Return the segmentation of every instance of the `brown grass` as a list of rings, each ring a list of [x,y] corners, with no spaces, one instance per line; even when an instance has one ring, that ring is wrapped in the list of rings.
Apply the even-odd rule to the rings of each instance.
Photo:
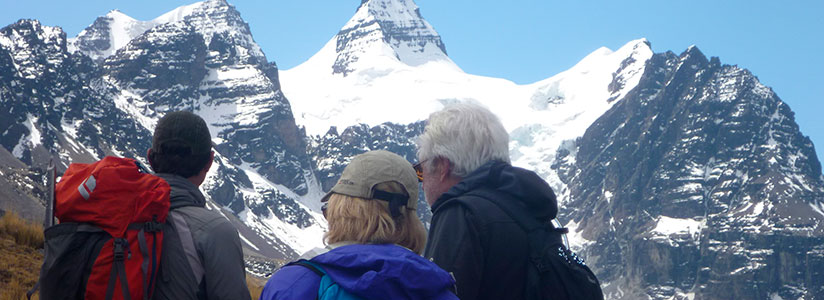
[[[258,278],[247,273],[246,278],[247,285],[251,296],[253,300],[259,299],[266,282],[264,279]]]
[[[36,250],[28,246],[18,244],[12,239],[7,236],[0,237],[0,264],[0,300],[11,299],[17,300],[20,299],[25,299],[25,293],[34,286],[38,278],[40,265],[42,264],[43,255]]]
[[[17,300],[26,298],[26,292],[32,288],[38,280],[40,266],[44,256],[35,249],[43,247],[44,240],[42,226],[25,221],[12,212],[8,212],[0,218],[0,266],[0,300],[12,299]],[[38,295],[34,295],[33,299],[39,299]]]
[[[0,236],[7,236],[11,238],[19,245],[27,246],[36,249],[42,248],[44,241],[43,229],[41,225],[37,224],[33,224],[21,218],[14,212],[8,212],[0,218]]]

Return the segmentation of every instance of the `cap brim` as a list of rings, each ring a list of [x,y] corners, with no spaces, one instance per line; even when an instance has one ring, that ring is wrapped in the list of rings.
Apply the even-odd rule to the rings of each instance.
[[[327,194],[322,197],[320,202],[323,203],[323,202],[327,202],[331,196],[334,192],[330,190]]]

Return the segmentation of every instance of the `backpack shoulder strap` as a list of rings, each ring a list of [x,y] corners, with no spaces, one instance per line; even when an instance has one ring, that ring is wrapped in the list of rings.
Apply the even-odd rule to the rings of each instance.
[[[319,264],[301,258],[300,260],[292,262],[284,266],[297,265],[307,268],[319,276],[320,276],[318,292],[316,299],[326,300],[327,299],[337,299],[339,300],[344,299],[362,300],[363,298],[350,293],[343,289],[340,285],[333,281],[333,280]]]
[[[300,260],[287,264],[286,266],[292,265],[296,265],[304,267],[308,269],[320,277],[319,282],[319,286],[316,299],[322,300],[325,299],[338,299],[338,296],[341,290],[339,286],[328,276],[326,272],[322,267],[317,264],[305,259],[300,259]]]
[[[296,265],[304,267],[308,269],[317,275],[322,277],[326,274],[324,270],[315,264],[310,262],[309,261],[304,259],[300,259],[300,260],[288,263],[284,266]]]

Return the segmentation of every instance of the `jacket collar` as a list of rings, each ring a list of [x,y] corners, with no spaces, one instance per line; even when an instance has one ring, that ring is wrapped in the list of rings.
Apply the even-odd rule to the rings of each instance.
[[[204,196],[197,186],[196,186],[187,179],[178,175],[166,173],[159,173],[155,175],[165,180],[171,186],[170,203],[170,209],[186,206],[194,206],[205,207],[206,200]]]
[[[548,220],[555,218],[558,212],[556,196],[547,183],[534,172],[513,166],[508,163],[500,161],[489,161],[465,177],[461,181],[446,192],[433,204],[431,209],[433,213],[446,203],[476,189],[491,189],[508,196],[515,201],[520,201],[536,218]]]

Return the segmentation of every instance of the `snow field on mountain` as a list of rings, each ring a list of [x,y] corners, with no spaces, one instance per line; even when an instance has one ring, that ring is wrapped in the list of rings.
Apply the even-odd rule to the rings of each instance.
[[[33,149],[37,146],[41,144],[41,134],[36,124],[38,118],[30,114],[27,114],[27,118],[23,125],[31,132],[27,135],[21,135],[20,139],[17,144],[13,149],[12,153],[15,157],[20,158],[23,156],[23,152],[27,149]]]
[[[569,246],[572,251],[581,251],[596,241],[589,240],[583,237],[580,231],[576,230],[578,229],[579,222],[575,222],[574,220],[571,220],[564,225],[570,232],[566,235]]]
[[[127,89],[119,89],[120,94],[114,96],[114,103],[116,107],[125,113],[133,117],[137,122],[152,133],[157,122],[157,118],[149,117],[144,114],[149,103],[145,101],[139,95],[140,92]],[[113,84],[113,80],[107,76],[103,79],[110,84]]]
[[[298,202],[299,206],[311,216],[311,226],[304,228],[300,228],[296,225],[277,218],[271,207],[268,208],[268,217],[260,216],[250,210],[248,204],[259,204],[265,200],[262,195],[268,192],[282,193],[291,198],[298,198],[291,191],[282,186],[273,183],[262,176],[251,166],[247,163],[237,166],[225,164],[226,159],[220,154],[216,152],[215,165],[209,171],[200,189],[207,190],[214,189],[222,179],[217,172],[220,167],[224,167],[233,171],[238,170],[246,175],[250,181],[253,187],[243,187],[238,183],[234,183],[244,202],[244,209],[238,212],[234,212],[243,223],[268,241],[281,241],[298,253],[302,253],[316,247],[323,247],[322,236],[326,229],[326,224],[322,214],[318,213]],[[261,245],[256,245],[245,238],[244,242],[256,250]],[[210,203],[215,203],[208,193],[203,193]]]
[[[331,66],[335,59],[334,39],[308,61],[292,69],[281,72],[281,81],[284,93],[290,101],[298,124],[304,126],[310,135],[323,135],[332,126],[342,129],[360,123],[373,126],[386,122],[404,124],[426,119],[429,114],[451,103],[461,101],[475,101],[487,107],[497,115],[510,133],[513,164],[536,171],[557,190],[562,190],[561,183],[550,166],[561,143],[581,136],[589,125],[607,110],[637,84],[645,63],[653,53],[643,39],[630,42],[615,52],[602,48],[595,51],[569,70],[539,82],[527,85],[518,85],[508,80],[467,74],[455,67],[451,61],[436,60],[417,66],[409,65],[392,55],[370,53],[361,60],[373,60],[364,64],[372,67],[355,70],[347,76],[332,73]],[[611,93],[608,88],[618,70],[627,79],[621,89]],[[635,61],[620,70],[622,61],[631,58]],[[390,51],[391,47],[385,46],[380,51]],[[612,102],[607,101],[611,96],[616,97]]]
[[[465,73],[431,42],[424,42],[423,52],[416,52],[414,56],[405,56],[403,44],[394,45],[384,40],[378,24],[369,23],[373,15],[386,16],[374,11],[367,13],[363,6],[343,28],[340,33],[363,24],[358,40],[344,40],[350,48],[340,49],[341,35],[334,37],[317,53],[303,64],[280,73],[281,88],[289,100],[298,125],[306,127],[307,134],[322,136],[334,125],[340,130],[361,123],[373,126],[386,122],[407,124],[426,119],[429,114],[451,103],[462,101],[473,101],[486,106],[498,116],[510,134],[510,147],[513,164],[535,171],[554,188],[562,205],[568,198],[569,192],[551,167],[558,149],[564,143],[565,149],[574,155],[567,161],[574,162],[575,145],[571,141],[581,136],[594,121],[638,84],[646,62],[653,54],[646,39],[631,41],[616,51],[600,48],[566,71],[533,84],[519,85],[504,79],[478,76]],[[354,60],[349,56],[355,56],[354,61],[346,66],[352,70],[347,74],[335,73],[333,66],[343,58]],[[570,228],[570,243],[579,249],[588,242]],[[389,20],[398,23],[409,23],[402,18]],[[610,83],[617,86],[611,90]]]
[[[207,68],[207,74],[199,88],[202,91],[206,92],[197,100],[199,109],[196,111],[207,123],[213,138],[218,138],[219,133],[234,123],[244,126],[254,125],[259,122],[258,114],[270,109],[271,104],[268,100],[276,98],[274,92],[258,93],[254,97],[217,99],[213,98],[208,94],[208,90],[215,88],[240,89],[248,88],[253,89],[266,84],[264,77],[260,70],[250,65],[238,65],[233,67]]]
[[[69,122],[65,119],[63,119],[61,125],[63,131],[69,136],[65,140],[72,149],[71,150],[75,153],[80,153],[87,154],[91,157],[96,156],[94,151],[90,149],[85,145],[76,141],[78,141],[77,127],[84,121],[82,120],[76,120],[73,122]],[[58,154],[63,160],[67,161],[71,161],[71,157],[69,153],[68,149],[63,148],[59,150]]]
[[[656,222],[656,226],[650,231],[652,232],[667,236],[672,234],[685,233],[691,236],[697,236],[705,225],[702,221],[698,221],[693,219],[683,218],[675,218],[664,216],[660,216]]]

